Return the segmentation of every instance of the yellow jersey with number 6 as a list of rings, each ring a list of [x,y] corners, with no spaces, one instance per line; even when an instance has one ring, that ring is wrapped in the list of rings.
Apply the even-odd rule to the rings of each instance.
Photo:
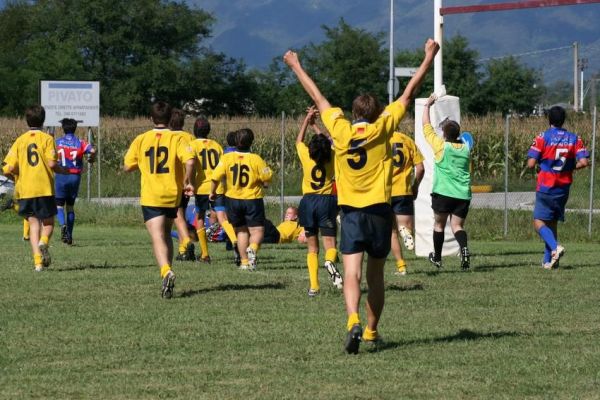
[[[253,153],[237,151],[234,151],[223,155],[217,166],[213,172],[211,179],[214,181],[220,182],[222,178],[226,177],[226,185],[225,196],[235,199],[242,199],[246,200],[263,198],[263,186],[271,181],[272,176],[272,172],[263,159],[258,155]]]
[[[382,203],[390,203],[391,197],[392,170],[390,142],[390,138],[404,115],[405,109],[402,103],[395,101],[386,107],[377,120],[372,123],[364,121],[357,121],[353,123],[346,119],[341,109],[336,107],[324,110],[321,116],[323,123],[330,133],[333,140],[335,153],[335,173],[338,198],[338,204],[359,208]]]
[[[141,191],[140,204],[144,206],[159,207],[177,207],[181,199],[185,171],[184,163],[194,158],[194,154],[188,142],[182,135],[174,133],[168,129],[160,129],[156,128],[136,136],[125,156],[124,162],[126,166],[137,166],[141,174]]]

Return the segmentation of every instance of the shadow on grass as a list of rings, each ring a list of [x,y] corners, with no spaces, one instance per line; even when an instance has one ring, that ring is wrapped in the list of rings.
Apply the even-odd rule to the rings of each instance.
[[[439,343],[450,343],[460,341],[472,341],[490,339],[499,339],[505,337],[514,337],[523,336],[523,333],[512,331],[504,331],[483,333],[474,331],[467,329],[461,329],[456,334],[435,338],[430,338],[402,341],[384,341],[384,343],[378,345],[377,348],[371,351],[382,351],[402,347],[417,345],[423,345]]]
[[[420,291],[425,290],[424,286],[420,283],[413,283],[411,284],[406,284],[402,285],[394,284],[388,285],[386,288],[386,292],[387,290],[394,291]]]
[[[148,268],[156,266],[152,263],[146,264],[142,264],[134,265],[136,264],[116,265],[110,265],[106,262],[102,264],[83,264],[75,266],[61,267],[55,269],[51,267],[48,270],[48,272],[66,272],[88,270],[92,270],[96,269],[105,270],[113,269],[132,268]]]
[[[223,284],[213,287],[196,290],[188,290],[181,293],[180,297],[186,298],[191,297],[198,295],[212,292],[225,291],[257,290],[274,289],[280,290],[286,288],[286,285],[282,283],[268,283],[264,284]]]

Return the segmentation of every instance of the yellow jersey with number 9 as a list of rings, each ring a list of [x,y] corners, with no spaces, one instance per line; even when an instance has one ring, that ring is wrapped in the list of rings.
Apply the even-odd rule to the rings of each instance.
[[[310,158],[309,150],[306,144],[302,142],[297,142],[296,145],[297,152],[300,159],[303,170],[302,189],[302,194],[332,194],[333,190],[334,168],[334,156],[333,153],[331,161],[322,166],[318,166],[315,161]]]
[[[263,198],[263,186],[271,181],[272,176],[272,172],[263,159],[258,155],[253,153],[237,151],[234,151],[223,155],[220,160],[211,177],[213,181],[220,182],[222,178],[226,177],[226,185],[225,196],[235,199],[244,199],[246,200]]]
[[[178,207],[183,190],[183,183],[185,170],[184,163],[194,158],[194,154],[186,138],[167,129],[160,129],[156,128],[136,136],[125,156],[124,162],[126,166],[137,166],[141,174],[141,191],[140,204],[144,206],[159,207]]]
[[[336,107],[324,110],[321,115],[322,121],[330,133],[334,143],[335,157],[335,173],[338,196],[338,204],[359,208],[382,203],[391,203],[391,187],[392,179],[390,138],[404,115],[405,109],[402,103],[395,101],[386,107],[377,120],[372,123],[361,121],[353,123],[346,119],[341,109]]]
[[[412,179],[414,166],[423,162],[423,156],[416,146],[412,138],[401,132],[394,132],[390,140],[392,155],[392,196],[401,196],[412,195]]]

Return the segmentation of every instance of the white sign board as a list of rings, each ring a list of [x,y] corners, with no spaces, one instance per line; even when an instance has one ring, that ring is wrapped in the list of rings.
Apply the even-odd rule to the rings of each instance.
[[[40,81],[40,89],[41,105],[46,109],[46,115],[45,126],[61,126],[60,120],[64,118],[71,118],[77,120],[79,126],[94,127],[99,127],[100,93],[100,86],[98,81]]]
[[[418,68],[414,67],[395,67],[394,71],[394,75],[397,77],[410,77],[414,76]]]

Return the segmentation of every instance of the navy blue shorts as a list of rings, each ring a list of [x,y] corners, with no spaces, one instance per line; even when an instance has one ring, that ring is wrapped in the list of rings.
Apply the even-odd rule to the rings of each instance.
[[[367,207],[361,208],[356,208],[345,206],[341,206],[341,234],[340,249],[343,254],[351,254],[365,252],[371,257],[378,258],[386,258],[391,248],[391,235],[394,216],[390,204],[383,203]]]
[[[213,202],[209,201],[209,196],[202,194],[195,194],[195,204],[199,214],[203,214],[207,211],[211,209],[215,211],[226,211],[225,195],[221,194],[217,194],[215,199]]]
[[[466,218],[468,213],[470,204],[470,200],[461,199],[450,197],[435,193],[431,193],[432,201],[432,208],[435,213],[452,214],[464,219]]]
[[[551,194],[539,192],[536,192],[536,200],[533,214],[533,218],[544,221],[564,221],[565,207],[570,193],[562,194]]]
[[[393,196],[391,199],[391,203],[393,211],[395,215],[409,215],[414,216],[414,199],[413,195],[405,195],[403,196]]]
[[[142,206],[142,211],[144,219],[144,223],[151,219],[157,217],[162,216],[166,216],[167,218],[176,219],[178,207],[162,207]]]
[[[234,199],[226,197],[227,211],[227,216],[229,221],[235,229],[244,226],[252,227],[264,226],[265,220],[265,211],[263,199]]]
[[[309,194],[302,197],[299,206],[299,224],[304,228],[306,237],[318,235],[320,228],[322,236],[331,236],[335,237],[337,234],[337,225],[336,221],[337,213],[337,197],[332,195]]]
[[[79,188],[81,179],[81,175],[77,174],[55,174],[55,195],[57,204],[63,207],[65,203],[68,205],[74,205],[76,199],[78,195]]]
[[[190,196],[185,195],[185,193],[182,193],[181,200],[179,206],[179,208],[186,209],[190,199]]]
[[[45,196],[43,197],[39,197],[24,199],[19,199],[18,202],[19,207],[18,214],[24,218],[33,217],[40,219],[46,219],[55,216],[57,213],[56,201],[54,196]]]

